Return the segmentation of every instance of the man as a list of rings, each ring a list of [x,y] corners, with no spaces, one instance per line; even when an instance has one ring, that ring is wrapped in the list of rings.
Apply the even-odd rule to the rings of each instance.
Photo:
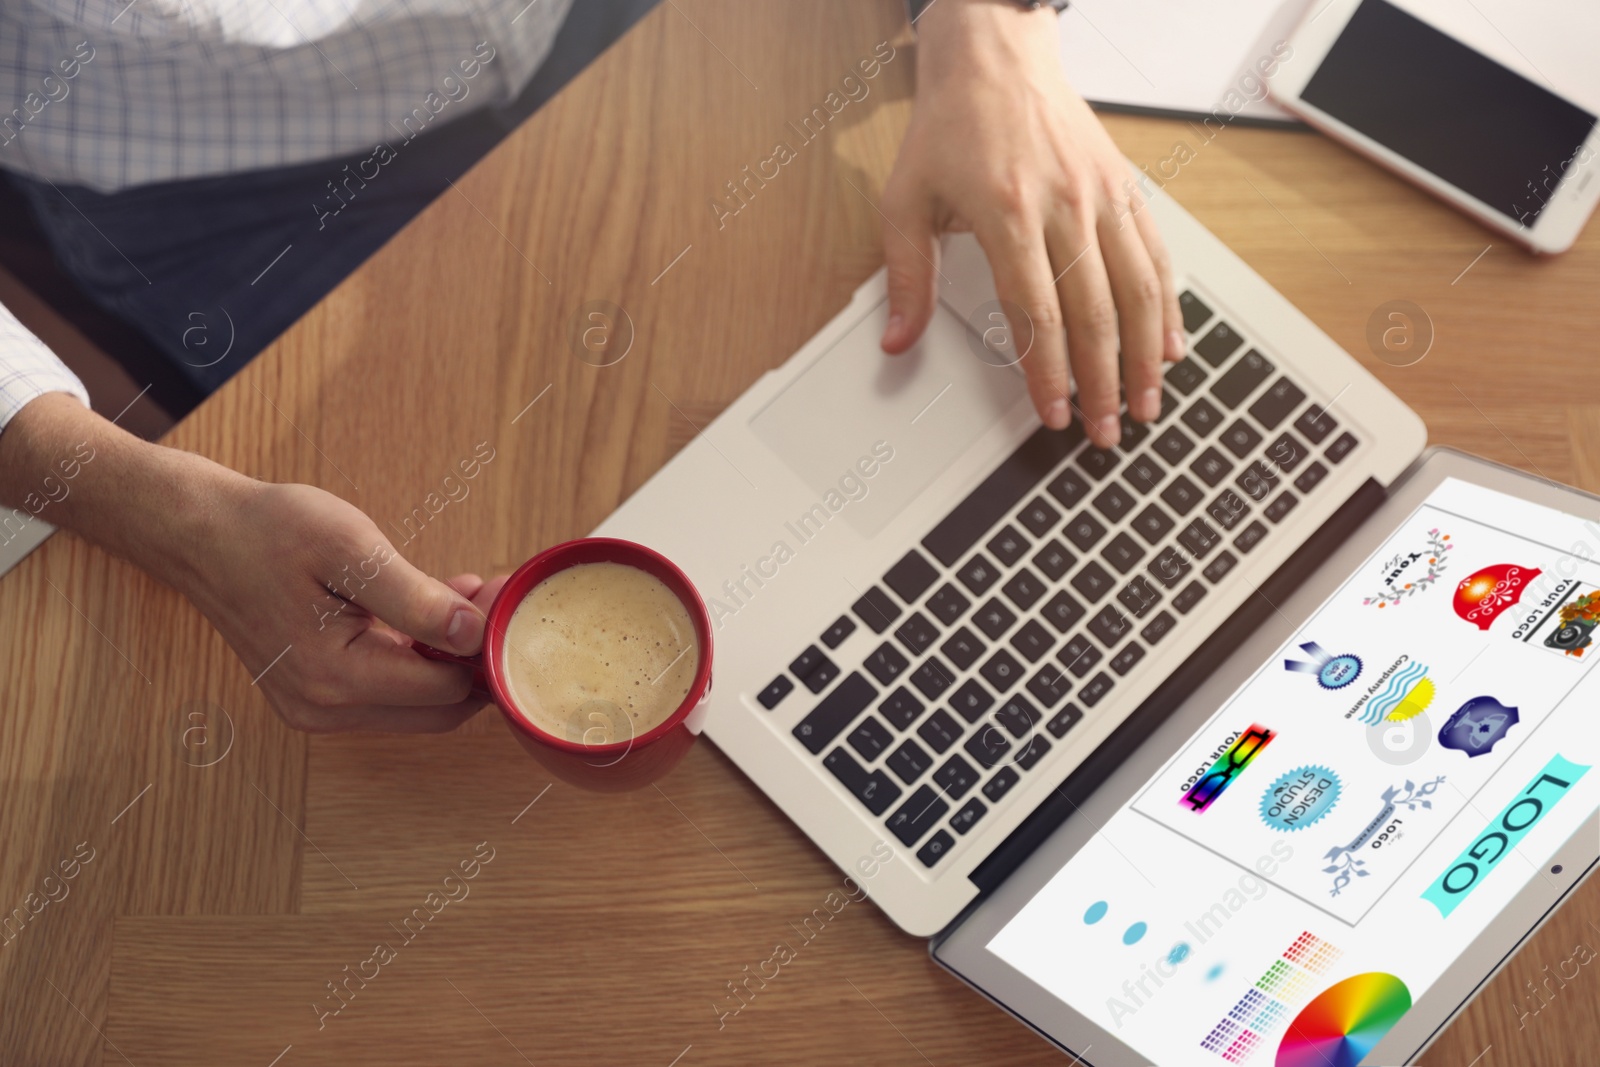
[[[188,309],[226,308],[259,349],[436,192],[441,183],[420,154],[406,155],[407,134],[477,148],[564,79],[559,68],[635,18],[649,0],[388,0],[369,5],[359,22],[340,6],[283,0],[199,0],[178,6],[109,0],[0,0],[0,38],[19,43],[0,64],[0,88],[25,102],[0,128],[0,166],[11,169],[46,225],[62,264],[100,301],[137,324],[200,384],[214,387],[237,367],[208,363],[180,343]],[[50,519],[148,571],[186,595],[215,625],[254,677],[292,646],[259,684],[284,720],[303,730],[448,731],[478,710],[465,669],[425,659],[411,649],[413,639],[468,655],[481,646],[485,609],[501,583],[466,574],[441,583],[410,566],[360,510],[315,487],[261,483],[198,456],[139,441],[88,410],[82,384],[0,308],[0,503],[19,506],[70,457],[78,457],[71,494],[51,505]],[[1081,417],[1096,445],[1117,443],[1121,392],[1135,420],[1158,415],[1162,362],[1182,358],[1181,320],[1161,241],[1137,199],[1125,161],[1060,69],[1053,7],[1013,0],[915,0],[918,90],[910,128],[883,196],[891,316],[881,344],[891,354],[913,346],[933,313],[941,231],[972,229],[992,264],[999,295],[1031,318],[1035,342],[1022,364],[1042,421],[1058,429]],[[258,289],[272,251],[297,242],[323,249]],[[306,611],[341,588],[352,602],[338,613]],[[1068,347],[1078,399],[1069,401]],[[352,562],[371,567],[352,585]]]

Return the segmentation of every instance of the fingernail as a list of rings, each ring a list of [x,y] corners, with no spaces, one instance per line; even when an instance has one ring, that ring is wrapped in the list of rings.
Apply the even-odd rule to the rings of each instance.
[[[461,653],[466,654],[476,651],[481,642],[484,618],[474,610],[467,608],[460,608],[453,615],[446,632],[446,639],[453,649]]]
[[[884,343],[891,343],[900,336],[904,323],[904,315],[897,311],[891,313],[884,336]]]
[[[1095,424],[1104,443],[1104,447],[1111,447],[1120,441],[1120,418],[1115,415],[1106,415],[1097,420]]]
[[[1063,399],[1057,399],[1050,404],[1046,411],[1045,422],[1049,428],[1058,430],[1063,429],[1069,424],[1069,410],[1067,401]]]
[[[1143,391],[1140,395],[1140,401],[1139,405],[1142,418],[1147,421],[1152,421],[1158,416],[1161,402],[1161,390],[1156,386]]]
[[[1180,331],[1173,329],[1166,334],[1166,348],[1165,357],[1168,361],[1176,362],[1184,358],[1186,346],[1184,335]]]

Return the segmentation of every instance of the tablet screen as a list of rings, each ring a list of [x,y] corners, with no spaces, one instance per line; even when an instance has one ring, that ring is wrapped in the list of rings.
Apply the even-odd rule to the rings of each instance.
[[[1549,876],[1548,859],[1600,805],[1600,683],[1591,669],[1600,652],[1600,525],[1451,478],[1443,482],[1331,596],[987,943],[990,951],[1152,1062],[1324,1067],[1357,1065],[1530,880]],[[1531,992],[1520,1011],[1535,1016],[1544,1002]]]

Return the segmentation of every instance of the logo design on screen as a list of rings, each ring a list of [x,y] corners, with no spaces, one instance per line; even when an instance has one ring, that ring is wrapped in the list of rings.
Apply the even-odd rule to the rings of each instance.
[[[1277,735],[1275,731],[1259,725],[1253,725],[1245,731],[1219,756],[1206,773],[1202,774],[1180,799],[1180,804],[1197,813],[1203,813],[1226,791],[1255,758]]]
[[[1444,747],[1464,752],[1470,759],[1490,752],[1520,720],[1518,708],[1507,706],[1490,696],[1480,696],[1468,701],[1452,714],[1440,731],[1438,740]]]
[[[1571,657],[1582,657],[1585,650],[1593,644],[1593,632],[1600,623],[1600,590],[1579,597],[1560,608],[1558,626],[1545,639],[1544,643],[1546,647],[1558,650]]]
[[[1354,682],[1363,669],[1362,659],[1352,654],[1331,655],[1314,642],[1305,642],[1298,647],[1310,657],[1310,661],[1286,659],[1284,665],[1287,671],[1312,675],[1321,687],[1328,690],[1337,690]]]
[[[1396,553],[1381,564],[1379,587],[1362,601],[1363,606],[1394,607],[1405,599],[1435,584],[1446,568],[1449,561],[1448,553],[1454,548],[1449,535],[1436,528],[1428,531],[1425,541],[1414,548]]]
[[[1538,568],[1530,568],[1512,564],[1499,564],[1479,570],[1462,581],[1456,588],[1453,604],[1454,611],[1459,617],[1486,632],[1502,612],[1518,603],[1528,584],[1542,573]]]

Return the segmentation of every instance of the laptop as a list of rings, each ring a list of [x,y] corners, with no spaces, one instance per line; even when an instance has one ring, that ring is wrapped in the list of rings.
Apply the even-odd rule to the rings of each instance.
[[[1175,261],[1190,352],[1168,370],[1160,420],[1125,423],[1119,448],[1093,449],[1079,428],[1041,428],[1003,331],[988,265],[970,236],[945,239],[938,311],[917,349],[895,358],[877,349],[888,311],[882,271],[796,355],[756,383],[595,531],[655,546],[694,578],[712,615],[718,654],[707,734],[905,932],[931,938],[935,959],[1084,1063],[1401,1062],[1416,1054],[1595,863],[1596,730],[1577,713],[1600,596],[1600,509],[1591,497],[1451,452],[1428,453],[1421,419],[1166,195],[1149,202]],[[1293,1059],[1335,1047],[1345,1059]]]

